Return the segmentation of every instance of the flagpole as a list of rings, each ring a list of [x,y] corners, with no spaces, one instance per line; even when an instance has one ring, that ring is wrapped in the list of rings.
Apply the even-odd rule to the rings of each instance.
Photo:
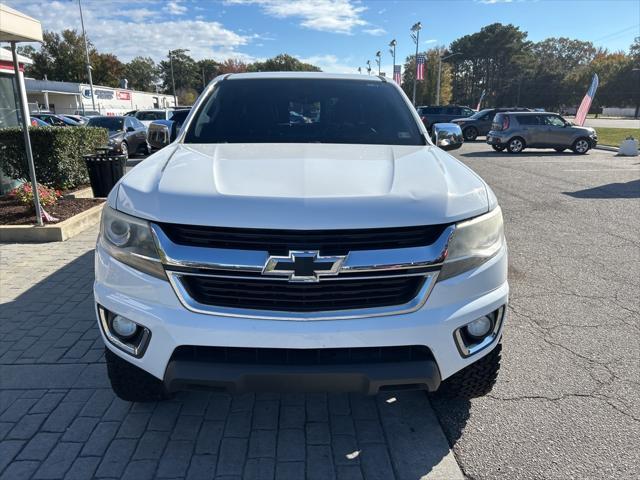
[[[411,27],[411,32],[416,33],[412,37],[416,45],[415,58],[414,56],[415,64],[415,72],[413,84],[413,89],[412,102],[415,107],[416,103],[416,91],[417,81],[418,65],[417,60],[419,45],[419,33],[422,27],[420,22],[418,22]]]

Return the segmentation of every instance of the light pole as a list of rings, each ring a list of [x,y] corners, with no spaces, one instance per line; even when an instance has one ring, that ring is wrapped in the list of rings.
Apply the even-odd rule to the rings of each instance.
[[[367,63],[367,69],[368,75],[371,75],[371,65],[370,60],[367,60],[366,65]]]
[[[174,72],[173,68],[172,55],[173,51],[169,50],[170,69],[171,73],[172,87],[174,99],[174,106],[177,107],[178,105],[176,93],[175,83]]]
[[[438,74],[437,80],[436,95],[436,105],[440,106],[440,99],[441,77],[441,73],[442,61],[452,57],[461,53],[457,52],[444,57],[441,56],[443,55],[439,55]]]
[[[92,107],[95,112],[96,110],[94,91],[92,79],[92,75],[88,49],[88,44],[84,25],[82,9],[81,0],[78,0],[79,9],[80,13],[81,23],[85,48],[86,62],[88,77],[90,88],[92,103]]]
[[[411,28],[411,37],[416,45],[415,58],[414,56],[415,66],[415,71],[413,83],[413,89],[412,102],[415,107],[416,101],[416,93],[417,79],[418,65],[417,60],[419,45],[419,34],[422,27],[421,22],[416,22]]]
[[[191,51],[188,49],[178,49],[174,50],[169,50],[169,55],[170,65],[171,75],[172,85],[174,100],[174,106],[178,106],[175,84],[174,72],[172,59],[173,55],[174,52],[179,51],[186,52]]]
[[[377,51],[375,55],[376,57],[376,62],[378,66],[378,76],[380,76],[381,72],[381,51]]]
[[[395,68],[396,50],[397,42],[394,38],[389,44],[389,47],[391,47],[389,51],[391,54],[393,59],[392,78],[395,78]]]

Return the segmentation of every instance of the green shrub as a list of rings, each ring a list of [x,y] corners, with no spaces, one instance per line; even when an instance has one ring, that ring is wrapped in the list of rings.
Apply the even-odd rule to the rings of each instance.
[[[102,128],[88,127],[31,127],[29,129],[37,179],[41,184],[60,189],[69,189],[89,182],[87,169],[82,156],[94,152],[96,147],[107,145],[108,137],[108,131]],[[18,128],[5,128],[0,130],[0,169],[13,179],[29,179],[29,171],[27,163],[22,130]]]

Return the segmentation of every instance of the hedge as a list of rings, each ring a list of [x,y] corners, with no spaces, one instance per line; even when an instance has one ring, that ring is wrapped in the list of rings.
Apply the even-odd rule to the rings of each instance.
[[[89,182],[87,169],[82,156],[95,151],[96,147],[106,146],[108,141],[108,131],[102,128],[88,127],[30,127],[29,129],[37,179],[39,183],[58,189],[69,189]],[[29,178],[29,173],[24,144],[24,137],[21,128],[5,128],[0,130],[0,169],[12,178],[25,180]]]

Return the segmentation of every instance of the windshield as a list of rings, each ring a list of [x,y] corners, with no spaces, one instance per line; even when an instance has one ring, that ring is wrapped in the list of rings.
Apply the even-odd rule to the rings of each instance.
[[[161,111],[140,111],[135,114],[136,118],[141,121],[145,121],[164,120],[166,117],[165,112]]]
[[[469,117],[467,118],[472,119],[478,119],[482,117],[486,114],[492,111],[494,109],[484,109],[475,113]]]
[[[87,126],[94,127],[99,127],[108,129],[110,131],[119,131],[123,130],[123,122],[124,122],[122,118],[106,117],[93,117],[87,122]]]
[[[354,144],[421,145],[425,143],[411,111],[393,85],[379,81],[362,81],[327,79],[241,79],[221,81],[196,114],[185,137],[185,143],[329,143]]]

